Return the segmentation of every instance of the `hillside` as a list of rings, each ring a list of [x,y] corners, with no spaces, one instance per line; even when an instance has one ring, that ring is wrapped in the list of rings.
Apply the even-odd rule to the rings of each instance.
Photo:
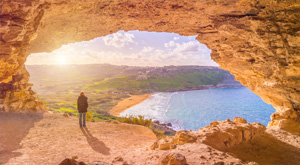
[[[90,92],[103,92],[108,90],[119,91],[130,93],[146,93],[185,90],[200,89],[209,85],[216,86],[214,85],[222,84],[230,86],[242,86],[239,82],[235,81],[233,76],[227,71],[217,68],[219,67],[205,66],[176,66],[154,67],[144,67],[120,66],[105,64],[90,64],[88,65],[30,65],[26,66],[31,75],[30,82],[34,84],[33,90],[38,92],[40,94],[44,93],[79,92],[82,90],[86,90]]]
[[[241,86],[238,82],[234,80],[234,77],[227,72],[216,67],[207,67],[185,66],[168,66],[170,67],[153,68],[149,68],[135,69],[135,72],[122,76],[113,78],[109,78],[98,82],[94,82],[88,85],[83,89],[93,90],[98,92],[108,90],[113,90],[117,92],[126,92],[134,94],[139,94],[159,92],[169,92],[189,90],[206,89],[204,88],[214,87],[220,84],[225,85],[233,85],[230,87]],[[230,84],[226,82],[235,82]]]

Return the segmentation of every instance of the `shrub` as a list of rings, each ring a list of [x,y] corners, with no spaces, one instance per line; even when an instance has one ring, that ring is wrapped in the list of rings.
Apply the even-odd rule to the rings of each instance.
[[[93,121],[93,114],[92,116],[91,112],[87,112],[86,115],[86,120],[89,121]]]
[[[152,124],[152,119],[144,119],[144,117],[140,115],[137,117],[131,115],[129,116],[121,117],[117,118],[117,121],[124,123],[134,124],[138,125],[142,125],[147,127],[151,129],[155,135],[159,138],[163,136],[164,134],[165,136],[165,131],[157,129]]]
[[[144,119],[144,117],[140,115],[137,117],[131,115],[129,116],[121,117],[117,118],[117,121],[124,123],[134,124],[139,125],[141,125],[149,127],[152,123],[152,119]]]
[[[143,116],[139,115],[137,120],[138,120],[139,125],[145,125],[145,120]]]
[[[165,132],[166,131],[162,131],[155,129],[151,130],[153,131],[155,135],[159,138],[163,136]]]
[[[139,122],[138,118],[137,117],[133,117],[132,120],[133,124],[141,125]]]

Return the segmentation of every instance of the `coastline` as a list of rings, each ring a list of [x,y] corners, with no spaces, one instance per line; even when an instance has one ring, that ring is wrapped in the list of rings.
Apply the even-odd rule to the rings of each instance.
[[[113,115],[114,116],[119,116],[120,114],[121,113],[130,108],[138,104],[139,104],[145,100],[149,99],[152,95],[153,94],[144,94],[142,95],[130,95],[130,97],[125,99],[121,101],[115,106],[110,110],[109,109],[109,114]]]
[[[109,114],[114,116],[118,116],[123,112],[128,109],[150,98],[152,95],[156,93],[155,91],[154,93],[148,94],[134,95],[130,95],[130,97],[125,99],[121,101],[115,106],[108,111]],[[163,93],[181,92],[191,91],[200,90],[205,90],[213,88],[227,88],[229,87],[217,86],[210,86],[208,87],[195,88],[176,90],[173,91],[173,90],[162,92]],[[240,86],[236,87],[232,87],[234,88],[238,88],[243,87],[245,86]]]

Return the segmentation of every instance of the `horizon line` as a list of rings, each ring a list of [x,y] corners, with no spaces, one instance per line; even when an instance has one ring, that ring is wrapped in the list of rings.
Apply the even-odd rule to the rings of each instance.
[[[175,66],[173,67],[180,66],[193,66],[208,67],[218,67],[219,69],[219,66],[207,65],[172,65],[156,66],[144,66],[128,65],[119,65],[115,64],[103,63],[91,63],[87,64],[32,64],[34,65],[30,64],[25,64],[25,66],[65,66],[80,65],[104,65],[119,66],[137,67],[166,67]]]

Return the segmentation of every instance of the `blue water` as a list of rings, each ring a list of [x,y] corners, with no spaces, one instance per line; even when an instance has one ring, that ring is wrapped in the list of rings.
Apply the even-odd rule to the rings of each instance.
[[[135,116],[142,115],[146,118],[151,118],[154,120],[158,120],[163,123],[167,123],[171,122],[175,130],[179,130],[183,129],[190,130],[197,130],[201,127],[205,127],[214,120],[219,121],[228,119],[232,120],[235,117],[243,117],[249,122],[247,123],[258,122],[265,125],[270,121],[270,115],[276,111],[271,105],[264,103],[260,97],[253,93],[247,88],[216,88],[214,89],[200,90],[169,93],[156,93],[149,99],[123,112],[120,116],[133,115]]]

